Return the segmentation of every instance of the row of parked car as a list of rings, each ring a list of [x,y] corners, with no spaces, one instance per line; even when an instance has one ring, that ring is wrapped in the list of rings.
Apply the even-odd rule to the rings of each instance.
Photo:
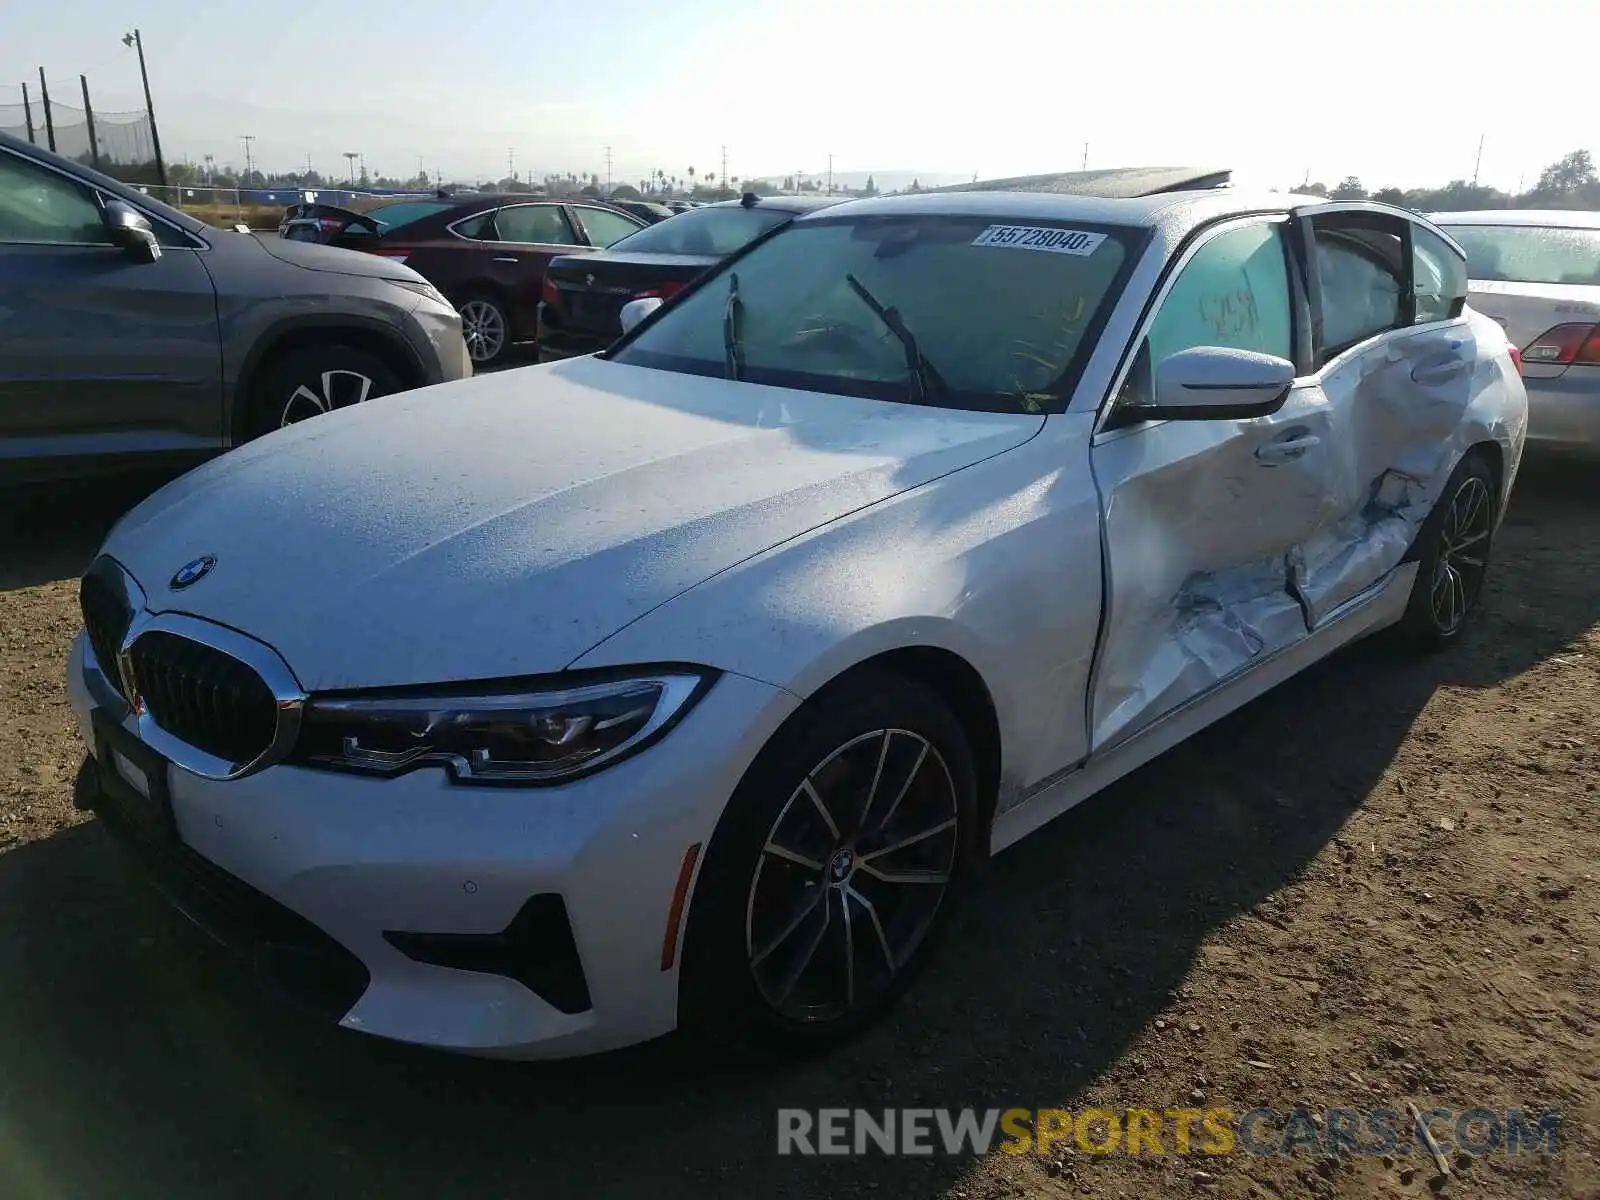
[[[481,194],[398,200],[363,214],[309,201],[289,209],[276,237],[216,229],[40,147],[0,135],[0,253],[7,266],[8,311],[0,379],[0,470],[6,480],[72,475],[108,468],[189,463],[288,424],[374,397],[461,377],[504,361],[517,342],[533,342],[544,359],[598,351],[621,336],[625,306],[666,302],[715,265],[798,216],[835,204],[830,198],[754,197],[698,207]],[[1503,324],[1522,357],[1534,408],[1533,437],[1582,447],[1600,444],[1600,214],[1496,211],[1435,216],[1469,253],[1473,305]]]

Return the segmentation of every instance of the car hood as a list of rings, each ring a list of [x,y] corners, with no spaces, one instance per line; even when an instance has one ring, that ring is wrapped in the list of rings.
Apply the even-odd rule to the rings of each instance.
[[[271,235],[241,235],[253,237],[266,253],[283,262],[310,270],[347,275],[424,283],[423,277],[412,269],[385,257],[327,245],[286,239]]]
[[[955,412],[736,383],[582,358],[505,372],[381,399],[307,421],[249,444],[169,484],[128,514],[109,536],[105,550],[135,575],[157,611],[180,611],[224,623],[276,646],[307,690],[469,680],[558,671],[620,628],[720,570],[841,516],[1023,443],[1042,427],[1042,416]],[[180,593],[168,583],[181,566],[208,553],[218,560],[209,575]]]

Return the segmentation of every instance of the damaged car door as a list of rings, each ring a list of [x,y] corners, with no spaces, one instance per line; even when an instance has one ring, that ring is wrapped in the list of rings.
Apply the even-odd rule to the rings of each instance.
[[[1202,233],[1178,259],[1143,326],[1123,382],[1094,439],[1090,459],[1102,503],[1107,587],[1101,641],[1091,686],[1090,747],[1096,753],[1126,738],[1159,717],[1307,637],[1307,617],[1290,583],[1293,565],[1328,517],[1326,502],[1330,465],[1328,405],[1313,382],[1298,378],[1309,364],[1306,305],[1284,218],[1254,217],[1219,225]],[[1198,407],[1175,418],[1158,404],[1163,364],[1197,349],[1220,359],[1243,352],[1251,364],[1266,356],[1280,365],[1285,379],[1271,411]],[[1223,384],[1193,383],[1191,389],[1221,388]]]
[[[1402,562],[1452,468],[1452,439],[1471,400],[1478,351],[1465,307],[1467,276],[1464,254],[1441,234],[1395,213],[1352,203],[1299,209],[1294,215],[1308,286],[1316,385],[1326,400],[1332,435],[1328,465],[1329,517],[1295,566],[1295,582],[1314,628],[1325,623],[1337,609],[1384,579]]]

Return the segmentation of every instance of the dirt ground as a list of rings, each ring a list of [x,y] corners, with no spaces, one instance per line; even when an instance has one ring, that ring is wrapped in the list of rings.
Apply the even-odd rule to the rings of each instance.
[[[81,754],[62,692],[63,657],[76,625],[74,576],[135,489],[100,487],[65,496],[6,498],[0,549],[0,1200],[640,1196],[1253,1197],[1341,1196],[1600,1197],[1600,796],[1600,492],[1595,469],[1531,461],[1498,544],[1485,610],[1463,646],[1423,662],[1395,658],[1375,643],[1354,647],[1179,748],[995,861],[982,875],[928,975],[890,1022],[821,1061],[743,1066],[674,1040],[592,1061],[539,1066],[487,1063],[420,1052],[314,1024],[270,1001],[126,873],[99,829],[72,812],[68,790]],[[1446,1181],[1426,1158],[1097,1156],[1059,1146],[1045,1157],[796,1159],[776,1156],[777,1108],[944,1106],[1394,1108],[1561,1110],[1557,1152],[1451,1159]]]

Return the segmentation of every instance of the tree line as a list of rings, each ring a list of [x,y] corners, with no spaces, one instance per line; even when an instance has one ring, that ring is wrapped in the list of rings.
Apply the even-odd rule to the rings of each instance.
[[[1443,212],[1506,208],[1559,208],[1600,210],[1600,183],[1590,151],[1579,149],[1571,152],[1544,168],[1534,186],[1525,192],[1512,193],[1460,179],[1436,189],[1402,189],[1388,186],[1369,192],[1357,176],[1348,176],[1331,189],[1318,181],[1290,190],[1341,200],[1373,200],[1414,210]]]

